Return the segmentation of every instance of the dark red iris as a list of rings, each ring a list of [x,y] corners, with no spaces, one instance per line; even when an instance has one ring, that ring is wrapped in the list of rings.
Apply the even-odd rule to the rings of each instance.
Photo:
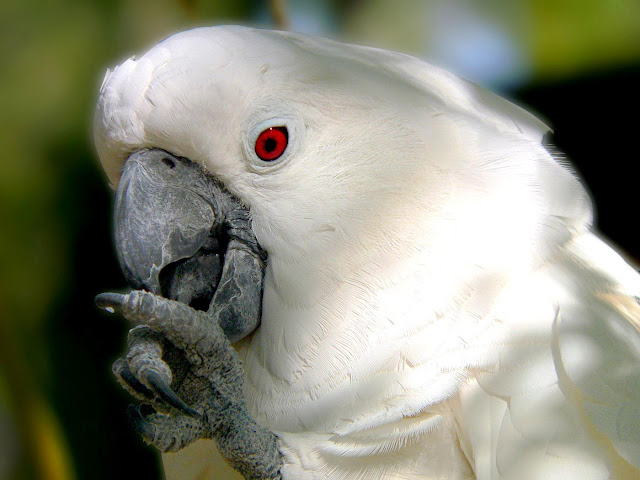
[[[260,133],[256,141],[255,147],[255,151],[259,158],[265,161],[273,161],[280,157],[284,152],[288,143],[288,132],[286,127],[270,127]]]

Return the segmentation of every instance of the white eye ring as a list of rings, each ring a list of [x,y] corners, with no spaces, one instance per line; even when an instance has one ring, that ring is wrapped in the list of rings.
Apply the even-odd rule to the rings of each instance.
[[[257,124],[253,124],[248,130],[244,144],[244,152],[251,170],[261,173],[266,173],[280,167],[290,160],[300,148],[303,142],[305,129],[301,121],[292,115],[280,115],[264,119]],[[256,142],[261,133],[270,128],[279,128],[281,127],[286,128],[288,136],[287,145],[283,153],[277,158],[273,160],[264,160],[260,158],[256,152]]]

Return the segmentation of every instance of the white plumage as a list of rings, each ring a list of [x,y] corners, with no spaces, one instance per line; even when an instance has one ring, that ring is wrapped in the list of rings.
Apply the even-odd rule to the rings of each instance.
[[[252,416],[279,435],[286,479],[640,479],[640,279],[635,271],[591,230],[591,201],[572,171],[540,145],[547,126],[520,108],[434,66],[408,56],[289,33],[234,27],[194,29],[168,38],[139,59],[128,60],[105,77],[96,114],[96,145],[111,183],[117,184],[120,166],[131,152],[146,147],[161,148],[202,164],[250,207],[257,240],[268,253],[261,327],[239,345],[246,371],[246,396]],[[252,149],[256,131],[275,124],[286,124],[290,142],[281,160],[272,164],[261,163]],[[184,479],[204,468],[191,459],[186,465],[183,452],[168,455],[168,473]]]

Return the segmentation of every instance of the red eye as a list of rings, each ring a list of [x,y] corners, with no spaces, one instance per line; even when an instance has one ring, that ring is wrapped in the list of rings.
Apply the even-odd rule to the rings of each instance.
[[[273,161],[280,157],[284,152],[288,143],[288,133],[287,128],[282,126],[283,127],[271,127],[261,132],[256,140],[255,151],[259,158],[265,161]]]

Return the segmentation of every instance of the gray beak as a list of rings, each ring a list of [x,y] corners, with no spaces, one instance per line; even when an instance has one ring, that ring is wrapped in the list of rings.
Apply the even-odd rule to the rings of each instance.
[[[132,154],[126,162],[116,194],[114,231],[118,258],[127,282],[135,289],[141,289],[188,304],[195,308],[214,312],[225,331],[234,341],[258,327],[265,255],[259,246],[251,229],[248,209],[216,180],[195,163],[160,150],[144,150]]]

